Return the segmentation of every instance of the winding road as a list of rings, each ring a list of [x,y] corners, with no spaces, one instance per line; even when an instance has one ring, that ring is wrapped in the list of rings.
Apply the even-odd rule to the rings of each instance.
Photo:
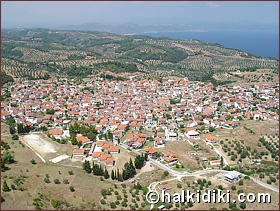
[[[226,173],[230,172],[230,171],[218,169],[209,169],[201,170],[191,173],[187,171],[181,172],[176,171],[161,163],[160,162],[149,157],[149,161],[158,167],[164,170],[169,172],[170,174],[174,176],[174,178],[170,178],[172,179],[166,181],[169,181],[179,179],[179,180],[183,177],[198,176],[210,173]],[[255,178],[250,176],[250,179],[254,182],[263,187],[273,191],[279,193],[279,189],[263,182]],[[131,148],[127,145],[123,143],[121,143],[118,145],[127,150],[129,150],[129,149],[133,152],[139,155],[141,155],[141,153],[133,149],[130,149]],[[151,183],[149,186],[149,191],[152,190],[151,187],[160,182],[165,182],[163,181],[157,181],[159,182]],[[247,175],[241,173],[243,177]]]

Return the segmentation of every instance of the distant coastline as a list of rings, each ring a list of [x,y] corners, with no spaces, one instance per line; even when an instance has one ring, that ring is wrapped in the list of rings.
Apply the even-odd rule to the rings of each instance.
[[[149,32],[137,33],[139,34],[146,35],[154,37],[168,37],[174,39],[183,39],[181,40],[197,39],[204,42],[218,43],[222,45],[227,48],[232,48],[241,50],[256,55],[256,56],[269,57],[277,59],[279,58],[279,48],[278,50],[279,43],[278,39],[279,35],[275,32],[261,31],[257,32],[239,31],[166,31],[164,32]]]

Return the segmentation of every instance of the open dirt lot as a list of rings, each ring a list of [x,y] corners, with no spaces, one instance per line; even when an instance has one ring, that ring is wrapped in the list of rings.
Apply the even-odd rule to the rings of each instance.
[[[36,156],[43,158],[42,160],[49,161],[49,159],[52,159],[63,154],[67,154],[67,155],[71,156],[72,152],[72,148],[71,144],[67,143],[68,144],[60,144],[58,143],[53,141],[45,135],[44,134],[36,133],[30,133],[32,134],[25,135],[21,137],[20,138],[21,141],[35,153],[38,155]]]
[[[157,150],[161,152],[163,152],[167,151],[172,152],[176,154],[178,158],[178,161],[183,164],[186,168],[192,170],[202,167],[202,160],[198,165],[198,161],[193,156],[192,159],[189,155],[189,152],[194,151],[196,151],[194,149],[188,142],[184,141],[173,142],[169,141],[170,142],[166,142],[166,144],[164,148],[158,148]],[[203,157],[212,157],[217,156],[216,153],[207,146],[205,144],[202,140],[199,140],[198,142],[202,149],[198,152],[201,152]]]

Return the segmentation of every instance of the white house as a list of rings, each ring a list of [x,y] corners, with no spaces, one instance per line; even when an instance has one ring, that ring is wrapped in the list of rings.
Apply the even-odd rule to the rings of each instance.
[[[189,131],[188,131],[186,135],[188,139],[196,139],[194,140],[199,139],[200,139],[200,135],[197,131],[191,130]]]

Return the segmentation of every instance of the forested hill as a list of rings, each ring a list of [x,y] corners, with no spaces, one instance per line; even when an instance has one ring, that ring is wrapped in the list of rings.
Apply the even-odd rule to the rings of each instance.
[[[153,38],[145,36],[123,36],[109,33],[86,31],[52,30],[43,29],[2,29],[2,61],[1,70],[15,79],[37,79],[41,78],[46,79],[55,75],[74,77],[85,77],[96,74],[101,74],[105,71],[117,75],[135,74],[137,73],[151,77],[157,77],[159,73],[165,75],[187,76],[191,80],[234,81],[239,80],[247,82],[252,82],[260,80],[267,81],[271,81],[275,80],[278,70],[278,61],[272,59],[257,57],[249,53],[234,49],[226,48],[218,44],[206,43],[196,40],[176,40],[165,38]]]

